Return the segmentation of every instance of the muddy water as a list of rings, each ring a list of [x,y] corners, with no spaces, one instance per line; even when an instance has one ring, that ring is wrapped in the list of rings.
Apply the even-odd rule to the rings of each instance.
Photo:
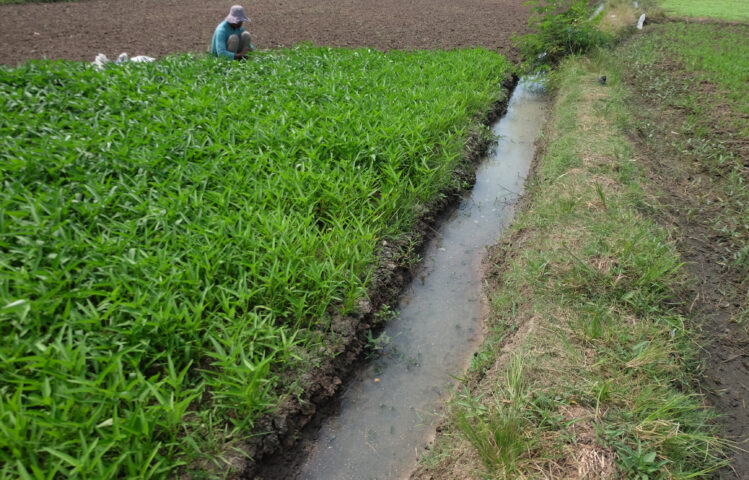
[[[522,189],[534,152],[533,144],[544,116],[545,101],[538,85],[528,81],[521,81],[511,97],[507,114],[492,127],[499,140],[496,148],[478,168],[476,185],[445,222],[425,251],[422,269],[404,293],[397,308],[398,316],[389,322],[380,340],[372,343],[379,355],[350,384],[342,396],[339,415],[330,418],[320,431],[316,444],[298,478],[328,480],[394,479],[407,477],[415,464],[418,453],[434,433],[435,411],[454,383],[453,375],[459,375],[467,366],[482,337],[481,261],[487,246],[495,243],[499,234],[512,217],[513,205]]]

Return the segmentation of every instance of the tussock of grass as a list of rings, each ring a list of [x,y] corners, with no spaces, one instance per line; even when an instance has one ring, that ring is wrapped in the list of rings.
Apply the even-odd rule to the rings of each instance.
[[[408,233],[423,206],[450,184],[468,131],[500,94],[499,83],[511,68],[503,57],[483,50],[402,53],[306,47],[257,55],[245,63],[178,56],[150,64],[133,64],[97,71],[85,64],[65,62],[31,62],[16,69],[0,68],[0,325],[0,478],[162,478],[199,454],[215,460],[221,442],[249,435],[257,417],[275,406],[294,380],[281,380],[286,369],[310,367],[301,363],[300,347],[314,352],[318,336],[327,329],[330,309],[350,311],[365,292],[380,240]]]
[[[501,478],[510,478],[518,471],[515,463],[534,447],[536,440],[528,435],[527,418],[521,414],[526,399],[524,363],[521,357],[515,357],[505,373],[504,383],[500,392],[491,392],[491,398],[476,397],[467,391],[456,400],[455,421],[457,427],[463,435],[477,451],[482,461],[487,469],[500,474]]]
[[[492,288],[493,331],[501,331],[503,325],[526,324],[511,343],[504,342],[505,353],[480,353],[477,358],[495,358],[497,363],[477,368],[481,382],[455,400],[448,434],[462,438],[462,450],[445,453],[445,444],[436,447],[442,461],[433,461],[429,469],[439,469],[475,448],[481,458],[483,474],[488,478],[703,478],[723,464],[720,453],[726,444],[714,435],[713,414],[692,389],[697,347],[683,317],[678,313],[678,294],[687,279],[669,234],[645,214],[655,207],[641,186],[645,179],[623,127],[630,123],[628,92],[620,83],[621,73],[602,58],[570,58],[555,76],[556,101],[545,134],[543,150],[529,192],[530,198],[498,260],[496,285]],[[523,363],[522,401],[518,403],[513,381],[518,362]],[[495,348],[502,341],[493,333],[486,348]],[[608,75],[608,84],[602,87],[596,80],[602,72]],[[512,438],[511,446],[499,441]]]

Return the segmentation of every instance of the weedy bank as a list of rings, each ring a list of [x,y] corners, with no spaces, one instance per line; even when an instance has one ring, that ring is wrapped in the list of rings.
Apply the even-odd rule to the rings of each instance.
[[[653,26],[613,50],[565,60],[552,78],[555,99],[525,208],[508,236],[495,250],[490,278],[491,330],[484,348],[477,354],[463,391],[455,395],[444,433],[423,461],[416,478],[583,478],[709,478],[733,456],[737,472],[746,471],[746,456],[731,448],[731,441],[744,441],[748,431],[742,401],[748,371],[741,361],[747,347],[747,188],[747,59],[737,57],[746,50],[747,26],[666,24]],[[709,340],[706,377],[727,369],[732,373],[716,378],[719,392],[704,394],[698,386],[707,333]],[[733,424],[717,436],[718,421],[706,398]],[[711,332],[717,331],[723,336],[714,345]]]
[[[408,234],[426,204],[456,182],[453,171],[461,160],[465,139],[482,114],[502,95],[499,84],[511,68],[504,58],[484,50],[400,53],[306,47],[257,55],[246,64],[185,56],[97,71],[82,63],[32,62],[15,69],[0,68],[0,183],[0,458],[2,478],[161,478],[198,457],[217,458],[223,442],[250,434],[257,417],[277,405],[281,396],[297,392],[292,375],[321,361],[319,342],[328,327],[330,312],[350,312],[365,294],[382,239],[399,239]]]
[[[659,150],[675,155],[681,155],[692,164],[694,176],[689,182],[704,184],[691,186],[693,197],[699,197],[699,208],[688,213],[688,217],[702,216],[708,222],[713,238],[712,246],[720,262],[739,276],[749,273],[749,192],[747,188],[747,160],[749,153],[749,61],[745,53],[749,47],[749,27],[745,25],[720,25],[670,23],[653,27],[651,34],[637,38],[620,50],[621,59],[630,65],[626,78],[647,101],[657,101],[666,118],[642,114],[643,130],[650,130],[646,137],[651,145],[662,134]]]

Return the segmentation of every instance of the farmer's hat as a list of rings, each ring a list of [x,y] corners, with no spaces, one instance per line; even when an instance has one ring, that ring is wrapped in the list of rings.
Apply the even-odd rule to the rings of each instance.
[[[246,15],[244,10],[242,6],[238,5],[231,6],[231,9],[229,14],[225,19],[226,22],[232,24],[237,24],[243,22],[250,22],[250,19]]]

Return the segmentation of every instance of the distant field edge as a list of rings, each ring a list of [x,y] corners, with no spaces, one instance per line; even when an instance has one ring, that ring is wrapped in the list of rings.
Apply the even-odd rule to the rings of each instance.
[[[700,18],[731,21],[745,22],[749,21],[749,2],[742,0],[716,0],[708,2],[697,0],[663,0],[660,5],[666,14],[673,16],[693,18],[701,19]]]

